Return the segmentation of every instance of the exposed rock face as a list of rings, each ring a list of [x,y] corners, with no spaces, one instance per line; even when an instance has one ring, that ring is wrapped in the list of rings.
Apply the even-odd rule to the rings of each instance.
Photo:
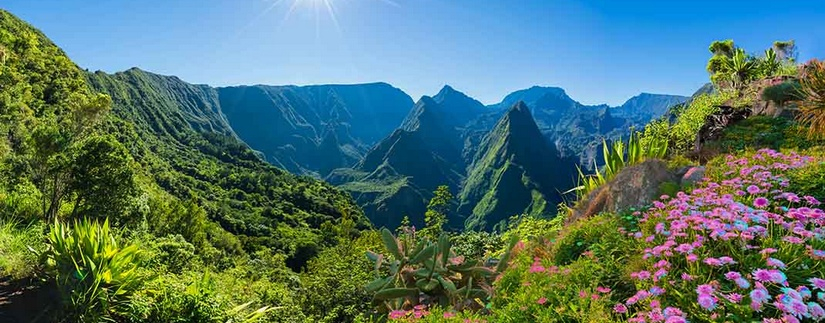
[[[762,115],[772,117],[782,117],[793,118],[797,109],[792,103],[779,104],[763,98],[763,93],[766,88],[789,81],[794,80],[796,77],[788,76],[779,76],[755,82],[752,86],[754,91],[757,94],[752,107],[752,115]]]
[[[659,197],[660,185],[666,182],[679,180],[678,176],[669,170],[666,163],[660,160],[648,160],[639,164],[625,168],[610,182],[589,194],[586,200],[575,210],[573,215],[567,219],[569,223],[582,218],[589,217],[602,212],[615,212],[649,204]]]
[[[718,139],[721,135],[725,127],[726,127],[734,123],[745,119],[751,115],[751,109],[743,108],[737,108],[730,106],[721,106],[720,111],[707,117],[704,124],[700,129],[697,135],[695,146],[695,150],[699,151],[706,142]]]
[[[704,179],[706,172],[706,168],[703,166],[692,167],[688,168],[686,172],[681,176],[680,184],[683,186],[688,185],[692,185],[697,183]]]

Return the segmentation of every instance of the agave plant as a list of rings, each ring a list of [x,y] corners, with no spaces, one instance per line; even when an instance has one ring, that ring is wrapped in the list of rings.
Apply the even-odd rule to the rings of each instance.
[[[782,63],[778,57],[776,51],[772,48],[765,50],[765,55],[759,61],[759,68],[762,75],[768,77],[776,75],[780,69],[782,65]]]
[[[612,179],[624,168],[641,162],[647,159],[656,158],[660,159],[666,157],[668,146],[668,138],[661,137],[657,137],[641,139],[639,132],[633,131],[626,146],[624,142],[620,140],[614,142],[610,146],[604,139],[602,144],[603,152],[604,166],[600,168],[594,163],[595,173],[591,175],[586,175],[581,168],[577,168],[579,177],[579,185],[564,193],[576,192],[579,200],[588,194]]]
[[[797,101],[801,113],[796,118],[803,123],[809,125],[808,132],[809,138],[822,137],[825,132],[825,62],[817,60],[811,60],[802,68],[802,72],[799,81],[802,95],[804,99]]]
[[[374,299],[385,310],[409,309],[419,304],[438,304],[442,306],[451,306],[457,310],[476,309],[493,295],[492,283],[508,264],[511,250],[517,239],[513,239],[501,258],[496,260],[492,259],[485,261],[465,259],[451,251],[451,244],[446,234],[442,234],[436,242],[423,237],[417,237],[414,230],[410,229],[396,237],[387,229],[382,229],[381,234],[384,245],[389,252],[387,256],[367,251],[367,256],[374,264],[374,268],[377,278],[366,286],[366,290],[374,294]]]
[[[72,227],[55,220],[48,235],[47,249],[40,255],[47,275],[54,279],[62,296],[66,312],[72,321],[85,322],[96,322],[110,317],[127,303],[132,294],[140,288],[151,277],[140,272],[138,263],[141,252],[136,245],[120,246],[116,236],[112,233],[107,219],[102,224],[89,220],[75,221]]]
[[[737,48],[730,59],[725,61],[723,67],[724,73],[729,75],[729,79],[732,83],[733,88],[737,88],[745,84],[753,78],[757,70],[757,67],[753,59],[745,53],[744,49]]]

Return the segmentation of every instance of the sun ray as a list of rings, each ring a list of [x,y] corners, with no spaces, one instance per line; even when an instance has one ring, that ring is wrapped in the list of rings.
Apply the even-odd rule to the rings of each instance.
[[[339,33],[342,33],[342,31],[335,13],[335,9],[334,9],[332,0],[323,0],[324,4],[331,19],[336,29]]]

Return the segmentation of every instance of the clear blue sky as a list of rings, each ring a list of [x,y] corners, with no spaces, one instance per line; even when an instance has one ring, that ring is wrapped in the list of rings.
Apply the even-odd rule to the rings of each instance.
[[[175,75],[189,82],[214,85],[354,83],[384,81],[399,87],[415,98],[434,94],[446,83],[486,103],[498,102],[506,93],[534,85],[561,86],[574,98],[586,104],[604,103],[617,104],[640,92],[665,93],[688,95],[708,80],[704,67],[709,56],[707,45],[715,39],[731,38],[750,52],[762,51],[777,39],[796,39],[802,59],[825,56],[825,0],[797,1],[666,1],[466,0],[330,0],[336,18],[332,20],[322,0],[268,0],[3,0],[0,6],[39,27],[85,69],[113,72],[136,66],[152,72]]]

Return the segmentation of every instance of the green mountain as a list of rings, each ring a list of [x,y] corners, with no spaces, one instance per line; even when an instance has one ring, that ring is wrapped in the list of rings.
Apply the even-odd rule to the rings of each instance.
[[[175,77],[161,76],[134,69],[114,74],[83,72],[42,33],[8,13],[0,10],[0,117],[0,178],[0,196],[15,196],[17,200],[43,196],[42,205],[53,204],[56,216],[88,215],[98,217],[108,216],[114,224],[146,227],[159,234],[180,234],[205,253],[240,254],[269,247],[286,255],[288,264],[297,269],[328,243],[321,228],[322,223],[334,221],[347,209],[361,228],[370,225],[347,194],[321,181],[293,175],[264,162],[238,138],[221,112],[217,92],[208,86],[188,84]],[[111,172],[117,172],[125,182],[80,182],[84,171],[84,181],[102,181]],[[117,199],[104,200],[108,188],[124,188]],[[14,211],[21,217],[44,215],[38,207],[27,211]],[[111,96],[111,112],[103,110],[105,99],[98,92]],[[96,144],[106,155],[96,156],[91,144]],[[84,198],[88,190],[106,193]],[[94,214],[83,210],[98,210]]]
[[[473,162],[469,168],[467,178],[458,197],[460,202],[457,213],[469,215],[464,225],[469,229],[490,229],[501,221],[518,214],[549,215],[556,214],[556,205],[563,200],[560,191],[570,187],[573,182],[573,176],[575,161],[561,158],[557,150],[545,140],[534,120],[528,107],[520,101],[507,111],[497,124],[482,140]]]
[[[690,98],[681,96],[643,93],[628,100],[618,108],[605,105],[585,105],[569,97],[563,89],[556,87],[534,87],[514,92],[506,96],[502,102],[489,107],[502,111],[521,99],[530,108],[541,132],[558,148],[562,155],[579,158],[579,163],[587,168],[591,167],[601,152],[599,148],[603,138],[612,139],[626,137],[631,128],[641,129],[646,123],[665,114],[670,107],[683,103]],[[489,126],[492,120],[488,117],[483,124]]]
[[[395,132],[374,147],[356,167],[336,169],[326,179],[350,192],[371,220],[378,226],[396,227],[404,215],[408,215],[415,226],[423,225],[422,215],[433,190],[440,184],[448,185],[457,196],[455,211],[449,215],[449,227],[490,229],[501,221],[517,214],[553,214],[561,198],[559,191],[565,191],[574,185],[575,165],[580,164],[589,167],[597,156],[602,138],[618,138],[629,135],[629,126],[640,126],[664,113],[671,105],[684,101],[683,97],[662,95],[640,94],[619,107],[583,105],[569,97],[562,88],[535,87],[510,93],[499,104],[487,106],[446,85],[433,98],[423,97]],[[546,174],[547,164],[554,170],[552,177]]]
[[[414,225],[422,226],[426,202],[439,185],[448,185],[453,191],[457,190],[463,177],[464,165],[461,155],[461,145],[457,130],[446,123],[445,108],[426,95],[420,99],[400,127],[370,150],[359,164],[353,169],[337,169],[326,179],[350,192],[358,204],[362,206],[376,226],[396,227],[405,214],[411,217]]]
[[[385,83],[350,85],[280,86],[244,86],[217,88],[220,106],[229,123],[241,138],[254,149],[263,153],[268,161],[294,173],[323,177],[336,168],[352,166],[359,162],[370,147],[392,132],[399,122],[413,105],[411,98],[402,91]]]

